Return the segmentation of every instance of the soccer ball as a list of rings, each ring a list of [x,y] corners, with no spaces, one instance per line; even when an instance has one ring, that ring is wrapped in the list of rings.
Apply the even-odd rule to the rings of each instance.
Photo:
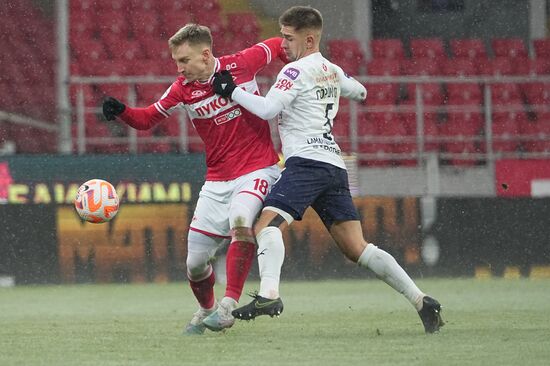
[[[99,179],[93,179],[83,183],[79,188],[74,203],[77,212],[83,220],[93,223],[103,223],[109,221],[117,214],[119,207],[119,199],[115,189],[109,182]]]

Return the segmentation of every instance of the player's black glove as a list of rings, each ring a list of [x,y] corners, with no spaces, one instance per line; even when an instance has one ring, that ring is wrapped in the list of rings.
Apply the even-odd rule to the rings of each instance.
[[[107,97],[103,102],[103,114],[108,121],[112,121],[113,120],[125,110],[125,105],[116,99],[112,97]]]
[[[231,73],[227,70],[223,70],[219,73],[215,73],[213,81],[213,88],[215,93],[227,98],[231,97],[232,93],[236,87],[236,85],[233,80]]]

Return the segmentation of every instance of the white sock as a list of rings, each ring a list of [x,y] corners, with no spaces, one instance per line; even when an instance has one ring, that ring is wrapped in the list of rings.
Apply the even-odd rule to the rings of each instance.
[[[279,228],[270,226],[263,229],[255,236],[258,244],[258,260],[260,276],[261,280],[260,285],[259,295],[266,298],[275,299],[279,297],[279,288],[281,268],[283,264],[285,255],[285,249],[282,237],[282,233]]]
[[[381,279],[397,291],[405,296],[418,311],[422,308],[422,300],[425,295],[415,284],[404,270],[390,254],[369,243],[361,255],[358,260],[358,264],[371,270]]]

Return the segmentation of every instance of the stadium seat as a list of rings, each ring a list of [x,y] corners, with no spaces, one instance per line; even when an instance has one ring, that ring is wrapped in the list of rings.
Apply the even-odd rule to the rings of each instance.
[[[361,165],[373,167],[380,167],[392,165],[392,161],[390,157],[384,156],[384,154],[392,152],[392,145],[385,142],[382,143],[375,140],[378,135],[378,131],[376,123],[367,115],[361,115],[358,121],[357,127],[358,141],[358,148],[360,163]],[[362,154],[367,154],[371,155],[369,158],[361,155]]]
[[[455,155],[449,159],[450,165],[469,166],[477,165],[477,159],[467,156],[469,155],[481,152],[480,142],[475,140],[480,138],[483,128],[481,114],[477,113],[449,113],[448,120],[440,128],[440,133],[445,139],[442,145],[442,150]]]
[[[420,76],[432,76],[441,75],[441,71],[439,65],[439,60],[435,58],[423,57],[425,58],[406,59],[401,62],[401,72],[403,75]]]
[[[524,125],[527,120],[525,113],[521,111],[519,112],[497,112],[493,113],[492,127],[493,135],[493,151],[498,152],[513,152],[517,151],[520,142],[518,138],[520,131],[519,126]]]
[[[253,35],[257,40],[259,36],[260,28],[256,14],[253,12],[240,12],[236,13],[228,13],[226,17],[227,24],[238,25],[231,31],[235,34],[237,34],[240,36],[247,36]]]
[[[410,43],[411,57],[415,59],[420,58],[431,58],[439,60],[446,58],[445,47],[442,39],[438,38],[418,38],[414,39],[410,39]]]
[[[491,44],[495,57],[507,57],[511,58],[520,57],[528,57],[527,49],[524,42],[521,38],[498,38],[491,40]]]
[[[367,64],[367,74],[373,76],[397,76],[401,74],[400,66],[400,62],[398,60],[384,59],[371,59]]]
[[[156,13],[149,11],[142,10],[140,11],[134,11],[129,19],[130,29],[132,33],[136,38],[140,38],[145,35],[149,35],[153,36],[160,37],[161,33],[161,28],[159,25],[159,21]]]
[[[397,59],[399,60],[405,57],[403,42],[399,39],[372,39],[371,42],[371,50],[373,58]]]
[[[136,86],[137,100],[137,106],[144,107],[156,103],[165,92],[170,85],[160,84],[144,84]]]
[[[436,113],[424,113],[423,123],[424,151],[440,152],[439,129],[438,117]],[[417,136],[417,117],[416,113],[403,113],[401,116],[402,123],[405,128],[408,136]]]
[[[513,83],[496,83],[491,85],[491,97],[493,104],[517,104],[521,103],[520,91],[518,85]]]
[[[533,47],[536,59],[537,58],[541,58],[550,59],[550,38],[545,38],[543,39],[537,39],[533,40]]]
[[[377,105],[391,105],[395,104],[397,99],[398,93],[398,84],[370,84],[365,86],[367,90],[366,106]]]
[[[159,25],[160,41],[161,39],[166,47],[167,44],[167,39],[177,32],[183,26],[188,23],[193,23],[193,15],[185,11],[174,11],[168,7],[160,9],[160,13],[159,18],[160,18]],[[137,39],[142,39],[141,35],[136,35]]]
[[[550,83],[525,83],[522,87],[527,103],[531,105],[546,105],[550,104]]]
[[[473,60],[475,60],[480,58],[485,59],[487,58],[487,54],[485,46],[483,40],[479,39],[453,39],[449,41],[450,48],[452,55],[456,58],[467,58]]]
[[[96,5],[96,9],[101,12],[110,11],[126,11],[130,10],[130,4],[128,0],[95,0]],[[77,2],[75,1],[70,1],[73,2]]]
[[[448,105],[479,105],[483,102],[482,92],[478,84],[476,83],[450,83],[446,85],[448,100]]]
[[[339,111],[335,118],[333,122],[333,127],[332,134],[343,152],[351,152],[350,125],[350,114],[347,112]]]
[[[126,40],[129,37],[131,29],[130,24],[127,18],[126,14],[115,11],[111,11],[104,14],[97,14],[95,21],[98,25],[98,29],[101,38],[105,40],[109,39],[110,40],[118,38],[122,42]],[[110,20],[107,23],[101,20],[106,18]]]
[[[443,104],[444,96],[442,92],[440,84],[436,83],[424,83],[422,84],[418,84],[421,88],[422,98],[424,105],[435,106]],[[403,104],[414,104],[416,101],[416,90],[417,84],[409,83],[406,85],[407,99],[403,100]]]
[[[452,59],[448,59],[444,60],[441,66],[441,71],[443,75],[448,76],[462,77],[471,76],[475,76],[477,73],[476,64],[474,60],[467,58],[456,58]]]
[[[523,149],[527,152],[537,153],[544,152],[550,152],[550,114],[548,112],[539,114],[537,119],[533,121],[528,121],[521,126],[521,133],[524,138],[522,144]]]
[[[361,72],[360,68],[364,61],[364,55],[359,41],[355,39],[332,39],[327,42],[327,47],[330,59],[334,62],[341,66],[344,71],[351,75],[359,75]]]
[[[497,76],[502,75],[513,75],[513,69],[511,61],[508,57],[495,57],[494,59],[490,59],[486,60],[478,65],[478,74],[481,75]]]
[[[546,75],[550,74],[550,58],[542,57],[533,59],[529,58],[523,58],[517,57],[513,65],[515,75],[527,76]]]

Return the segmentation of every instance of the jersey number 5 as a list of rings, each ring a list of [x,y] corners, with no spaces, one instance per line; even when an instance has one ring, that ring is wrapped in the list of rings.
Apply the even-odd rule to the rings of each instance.
[[[333,120],[329,118],[328,113],[332,110],[334,103],[330,103],[326,105],[325,115],[326,121],[323,126],[325,126],[327,131],[323,135],[324,138],[328,140],[333,141],[332,131],[333,129]]]

